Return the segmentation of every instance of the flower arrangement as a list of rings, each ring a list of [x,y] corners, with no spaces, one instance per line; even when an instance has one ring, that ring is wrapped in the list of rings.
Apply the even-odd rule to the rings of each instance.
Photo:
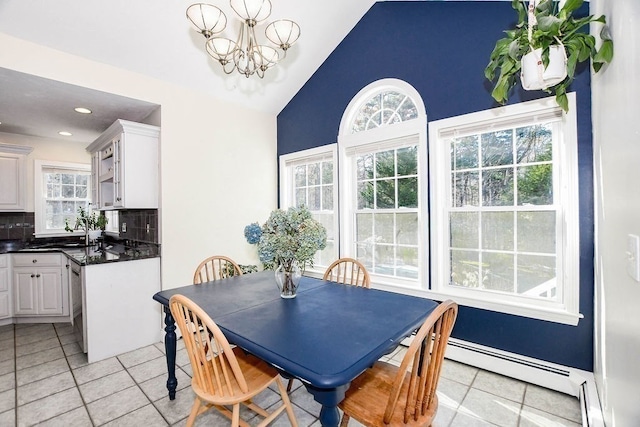
[[[303,270],[307,263],[313,266],[313,258],[316,252],[326,247],[326,229],[322,224],[312,218],[311,213],[305,206],[297,208],[293,206],[285,211],[279,209],[272,211],[266,222],[261,226],[257,223],[248,224],[243,231],[248,243],[257,245],[260,260],[266,269],[274,269],[281,264],[285,270],[291,270],[294,261],[298,263]]]

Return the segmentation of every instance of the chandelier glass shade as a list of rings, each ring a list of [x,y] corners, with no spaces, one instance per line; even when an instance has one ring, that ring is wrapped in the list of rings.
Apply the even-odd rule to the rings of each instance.
[[[198,32],[206,38],[205,46],[206,52],[214,59],[220,63],[225,73],[230,74],[236,71],[248,77],[254,74],[263,79],[266,70],[274,66],[285,57],[288,49],[296,42],[300,35],[300,28],[296,22],[286,19],[277,20],[268,24],[265,30],[265,36],[273,45],[259,43],[255,33],[255,27],[271,15],[271,0],[230,0],[230,7],[240,19],[240,27],[236,41],[219,35],[226,28],[227,20],[226,16],[220,8],[209,4],[197,3],[188,7],[186,12],[187,18]]]

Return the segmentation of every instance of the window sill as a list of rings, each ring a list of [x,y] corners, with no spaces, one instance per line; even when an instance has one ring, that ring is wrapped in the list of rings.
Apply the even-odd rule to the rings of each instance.
[[[461,306],[471,307],[486,310],[557,323],[576,326],[583,315],[579,313],[574,313],[564,310],[557,310],[539,307],[530,305],[499,302],[494,300],[481,300],[464,296],[449,294],[428,290],[373,283],[371,288],[382,290],[410,295],[442,301],[447,299],[451,299]]]

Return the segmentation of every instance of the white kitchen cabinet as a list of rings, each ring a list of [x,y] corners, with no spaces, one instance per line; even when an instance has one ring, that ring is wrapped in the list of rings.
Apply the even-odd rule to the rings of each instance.
[[[4,254],[0,254],[0,319],[11,318],[13,314],[12,310],[11,297],[11,289],[9,279],[9,274],[8,261],[9,255]]]
[[[103,134],[87,147],[87,151],[92,154],[92,173],[97,178],[96,195],[100,210],[117,209],[158,209],[159,181],[159,153],[158,149],[159,135],[159,127],[122,120],[117,120]]]
[[[39,254],[25,253],[12,255],[13,267],[13,278],[12,285],[14,296],[14,316],[61,316],[69,314],[69,306],[65,302],[68,298],[67,282],[63,280],[63,270],[66,274],[63,265],[63,254]]]
[[[24,211],[26,207],[26,156],[33,148],[6,144],[0,144],[0,211]]]

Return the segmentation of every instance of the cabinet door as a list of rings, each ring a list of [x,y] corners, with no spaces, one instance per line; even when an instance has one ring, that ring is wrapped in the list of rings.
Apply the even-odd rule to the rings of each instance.
[[[113,180],[114,190],[114,207],[124,207],[124,191],[123,184],[124,186],[123,161],[123,157],[122,152],[124,135],[121,135],[113,140],[114,154],[114,176]]]
[[[25,156],[18,154],[0,152],[0,211],[17,211],[24,210],[25,190]]]
[[[37,301],[36,296],[37,280],[35,272],[31,269],[27,270],[23,269],[14,269],[13,274],[13,288],[15,297],[14,300],[15,315],[25,315],[29,314],[33,315],[37,314]]]
[[[97,152],[92,154],[91,173],[91,202],[96,206],[100,208],[104,207],[99,194],[100,183],[99,178],[100,152]]]
[[[38,304],[37,313],[41,315],[61,315],[63,311],[62,284],[62,275],[60,269],[38,269],[36,272],[36,277],[38,285],[37,290]]]

